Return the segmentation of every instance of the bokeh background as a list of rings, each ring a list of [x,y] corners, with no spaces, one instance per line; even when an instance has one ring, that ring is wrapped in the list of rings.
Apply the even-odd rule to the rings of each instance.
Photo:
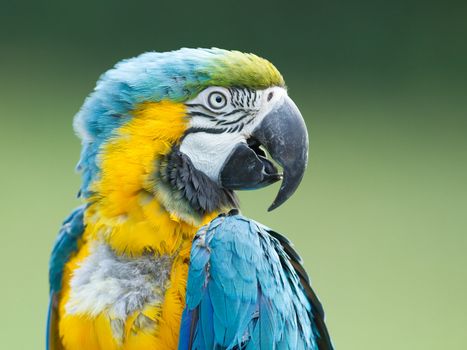
[[[327,322],[337,349],[347,350],[378,349],[467,349],[467,84],[466,74],[467,1],[360,0],[256,1],[199,1],[183,2],[161,1],[0,1],[0,279],[0,349],[43,349],[45,317],[48,296],[47,275],[48,256],[60,223],[79,202],[75,199],[80,180],[74,169],[81,147],[71,128],[72,119],[100,74],[121,59],[151,50],[165,51],[182,47],[219,47],[254,52],[271,60],[284,74],[292,96],[306,117],[311,136],[311,162],[302,187],[288,203],[272,213],[265,212],[278,187],[241,195],[244,213],[290,236],[302,255],[327,312]]]

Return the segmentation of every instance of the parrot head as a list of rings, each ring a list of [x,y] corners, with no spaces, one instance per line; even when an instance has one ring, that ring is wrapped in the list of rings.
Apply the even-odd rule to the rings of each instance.
[[[258,189],[282,180],[279,191],[269,210],[277,208],[292,195],[300,183],[307,165],[308,149],[308,136],[304,121],[297,107],[288,95],[282,76],[270,62],[255,55],[213,48],[209,49],[185,49],[161,53],[151,52],[121,62],[101,76],[94,91],[87,99],[75,118],[74,126],[82,141],[83,148],[78,168],[84,177],[80,194],[91,202],[105,201],[110,213],[124,215],[130,205],[148,205],[153,201],[173,215],[186,221],[195,221],[206,214],[238,206],[235,190]]]

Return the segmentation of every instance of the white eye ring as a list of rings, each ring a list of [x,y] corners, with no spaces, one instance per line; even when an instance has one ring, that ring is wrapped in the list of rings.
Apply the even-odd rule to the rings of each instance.
[[[227,98],[223,93],[218,91],[213,91],[215,92],[210,93],[207,100],[209,105],[212,109],[217,109],[215,110],[221,109],[225,107],[227,103]]]

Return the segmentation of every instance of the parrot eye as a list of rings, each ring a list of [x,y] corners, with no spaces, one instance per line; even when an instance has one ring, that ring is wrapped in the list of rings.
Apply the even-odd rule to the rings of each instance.
[[[226,106],[227,102],[227,98],[223,93],[216,91],[217,92],[213,92],[208,96],[208,100],[209,106],[213,109],[221,109]]]

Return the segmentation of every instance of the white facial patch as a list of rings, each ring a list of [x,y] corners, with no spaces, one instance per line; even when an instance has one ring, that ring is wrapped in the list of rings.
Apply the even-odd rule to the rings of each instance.
[[[203,172],[215,182],[219,182],[219,175],[226,160],[236,146],[240,143],[246,143],[255,128],[260,124],[263,119],[287,94],[286,89],[279,87],[273,87],[261,90],[215,87],[209,87],[203,91],[194,99],[186,103],[190,117],[190,127],[180,146],[180,151],[189,157],[196,169]]]
[[[235,147],[240,142],[245,142],[244,138],[240,135],[231,133],[219,134],[213,134],[201,132],[200,133],[190,134],[186,136],[181,145],[180,151],[188,156],[195,167],[197,169],[201,171],[214,181],[217,182],[220,171],[225,161]]]

